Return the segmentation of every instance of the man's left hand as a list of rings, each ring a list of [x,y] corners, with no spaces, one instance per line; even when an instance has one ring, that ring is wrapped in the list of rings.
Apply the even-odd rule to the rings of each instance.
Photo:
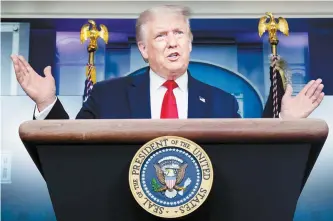
[[[306,118],[319,106],[322,101],[324,97],[324,92],[322,92],[324,85],[320,83],[323,81],[320,79],[315,80],[317,81],[312,80],[301,90],[297,96],[292,97],[293,88],[288,84],[286,91],[282,99],[281,103],[281,107],[280,118],[285,119]]]

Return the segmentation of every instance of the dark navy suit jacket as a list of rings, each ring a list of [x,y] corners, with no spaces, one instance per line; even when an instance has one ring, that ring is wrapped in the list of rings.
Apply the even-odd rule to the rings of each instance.
[[[102,81],[95,84],[89,98],[83,105],[75,119],[147,119],[151,118],[150,101],[150,88],[149,67],[144,74],[133,76],[128,76],[115,79]],[[220,89],[213,87],[195,79],[188,71],[188,118],[240,118],[238,111],[238,104],[236,98],[230,94]],[[46,119],[70,119],[58,98],[57,101],[48,115]]]

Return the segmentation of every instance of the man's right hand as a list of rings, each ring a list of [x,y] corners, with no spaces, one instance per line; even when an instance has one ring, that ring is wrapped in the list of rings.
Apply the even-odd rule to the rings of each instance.
[[[56,90],[55,81],[52,75],[50,66],[47,66],[44,70],[45,78],[36,73],[29,63],[25,60],[23,56],[12,55],[11,58],[12,59],[16,76],[17,79],[22,88],[32,100],[36,103],[37,107],[40,112],[44,110],[48,106],[54,102],[56,98]]]

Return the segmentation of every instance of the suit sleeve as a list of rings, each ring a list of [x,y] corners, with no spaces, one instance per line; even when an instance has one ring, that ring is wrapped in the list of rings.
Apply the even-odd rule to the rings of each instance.
[[[60,119],[58,120],[65,119],[69,119],[69,115],[68,115],[59,99],[58,98],[55,104],[48,115],[47,115],[45,119],[47,120],[50,119]]]
[[[273,104],[272,97],[272,86],[270,89],[270,92],[266,103],[262,114],[262,118],[272,118],[273,116],[273,111],[272,102]]]
[[[96,83],[93,88],[91,94],[87,100],[87,101],[83,103],[82,107],[76,117],[76,119],[97,119],[99,115],[98,102],[98,91],[99,83]]]
[[[272,85],[271,83],[270,88],[269,95],[267,101],[266,101],[264,109],[262,114],[262,118],[271,118],[273,117],[272,100]],[[271,71],[272,73],[272,67],[270,67],[270,82],[272,82],[272,76]]]
[[[60,98],[57,98],[55,103],[52,108],[46,116],[45,119],[43,116],[43,120],[56,120],[69,119],[69,115],[68,115],[59,99]],[[35,115],[36,111],[34,109],[33,120],[37,120]],[[36,105],[35,108],[37,108]]]
[[[272,83],[271,83],[270,87],[269,94],[267,101],[266,101],[264,109],[262,114],[262,118],[273,118],[273,87]],[[270,82],[272,82],[273,82],[273,78],[272,73],[273,70],[271,66],[270,68]],[[279,74],[278,77],[279,79]]]
[[[98,118],[98,112],[97,97],[98,99],[97,92],[97,83],[94,87],[91,94],[87,100],[88,101],[84,102],[79,112],[76,117],[76,119],[94,119]],[[50,119],[62,120],[69,119],[69,116],[62,104],[59,98],[58,98],[52,109],[51,109],[49,113],[46,117],[45,120],[52,120]],[[33,119],[36,120],[35,116],[33,116]]]

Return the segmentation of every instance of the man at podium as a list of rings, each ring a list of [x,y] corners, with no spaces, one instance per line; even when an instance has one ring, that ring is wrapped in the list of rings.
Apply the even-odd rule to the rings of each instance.
[[[208,85],[193,78],[188,70],[190,55],[192,48],[192,35],[189,24],[189,11],[185,8],[178,6],[160,6],[144,11],[137,20],[136,30],[137,44],[142,56],[149,64],[146,73],[138,76],[129,76],[112,80],[107,80],[96,83],[89,98],[83,105],[76,118],[81,119],[127,119],[150,118],[154,119],[171,118],[185,119],[190,118],[239,118],[238,109],[238,104],[234,96],[222,90]],[[34,119],[68,119],[69,117],[56,94],[55,80],[52,76],[51,67],[46,67],[44,71],[45,77],[39,76],[22,56],[13,55],[12,58],[17,79],[22,88],[36,104]],[[284,119],[297,118],[305,118],[322,102],[324,95],[321,79],[310,81],[296,97],[292,97],[292,89],[289,84],[282,100],[280,117]]]

